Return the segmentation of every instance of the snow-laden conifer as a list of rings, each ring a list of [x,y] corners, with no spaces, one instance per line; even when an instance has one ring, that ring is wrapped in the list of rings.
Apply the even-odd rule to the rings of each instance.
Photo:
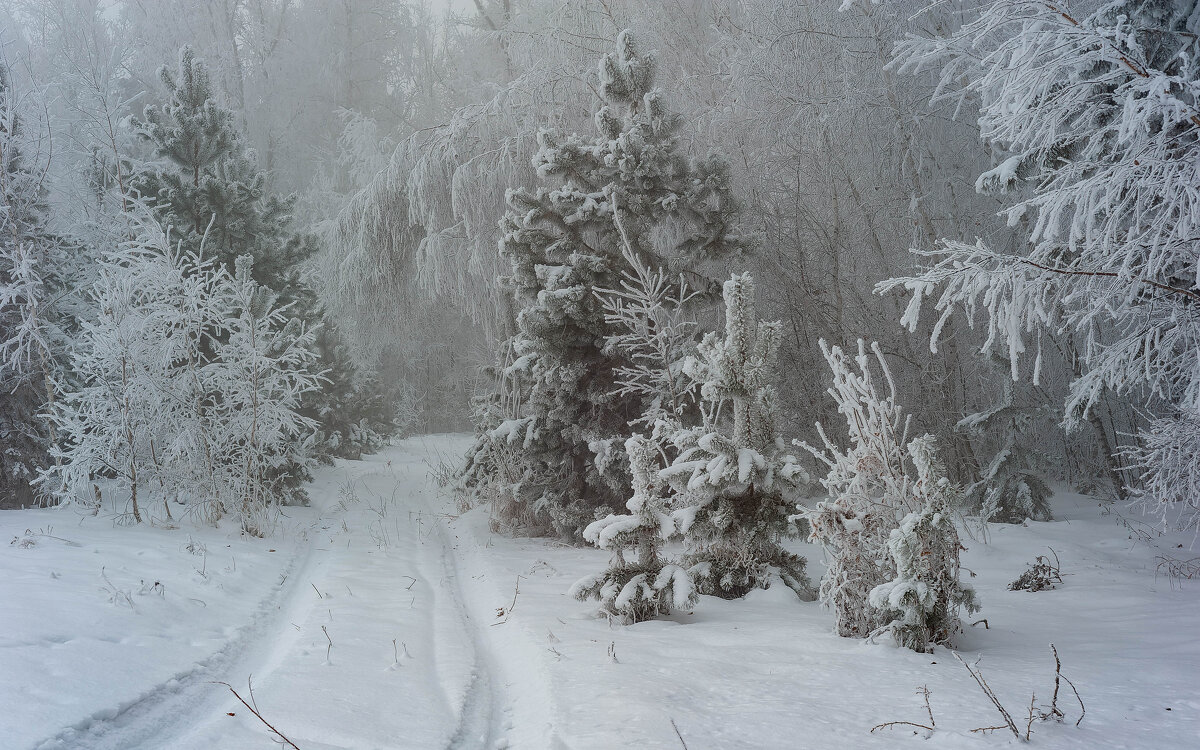
[[[671,466],[660,472],[678,494],[674,516],[687,545],[684,564],[697,573],[699,590],[727,598],[738,598],[753,589],[768,587],[773,571],[801,596],[812,596],[803,558],[783,549],[782,540],[798,533],[790,520],[790,493],[808,477],[793,455],[787,452],[776,428],[777,401],[773,383],[781,323],[760,321],[756,318],[753,280],[749,274],[735,275],[724,284],[725,330],[707,333],[684,369],[699,384],[704,412],[703,424],[695,427],[662,427],[678,454]]]
[[[927,434],[910,442],[906,447],[916,472],[910,489],[918,508],[908,513],[888,537],[887,544],[896,572],[895,578],[877,586],[869,592],[868,603],[892,620],[884,628],[890,631],[898,644],[919,652],[929,651],[934,644],[950,644],[954,636],[962,630],[959,615],[960,607],[974,613],[979,608],[972,588],[960,582],[959,552],[962,548],[954,519],[954,509],[961,501],[960,491],[947,479],[937,454],[935,438]]]
[[[990,460],[982,467],[980,480],[965,489],[965,501],[977,511],[982,522],[1020,523],[1028,519],[1045,521],[1051,518],[1049,499],[1052,493],[1044,478],[1045,451],[1038,443],[1037,428],[1050,426],[1045,413],[1049,409],[1030,406],[1017,401],[1017,384],[1009,377],[1002,377],[1002,398],[986,410],[967,415],[957,425],[958,429],[978,438],[998,437],[999,443]],[[1006,364],[1002,358],[992,354],[996,361]]]
[[[513,189],[507,194],[509,209],[501,224],[501,251],[513,270],[504,281],[516,308],[517,333],[501,347],[508,356],[497,386],[513,391],[493,398],[468,464],[467,483],[482,495],[501,478],[499,443],[515,449],[507,454],[517,462],[517,504],[563,535],[576,536],[600,509],[617,507],[630,480],[619,446],[654,398],[637,391],[621,391],[619,369],[636,366],[620,347],[605,347],[605,342],[616,333],[596,290],[618,289],[628,265],[622,254],[632,252],[651,267],[688,267],[701,259],[727,255],[743,246],[731,228],[736,212],[725,165],[717,159],[689,160],[680,141],[681,118],[667,109],[662,92],[656,88],[654,56],[640,51],[631,32],[620,34],[616,51],[602,58],[599,73],[601,105],[595,117],[595,137],[540,130],[534,164],[544,185],[535,190]]]
[[[253,280],[278,295],[278,304],[289,308],[288,316],[303,320],[314,334],[310,343],[327,378],[321,387],[306,394],[300,411],[320,424],[316,452],[358,458],[363,450],[376,449],[392,425],[379,405],[377,382],[356,372],[334,322],[325,320],[325,312],[303,270],[305,262],[317,251],[315,236],[294,230],[295,195],[279,195],[271,190],[268,173],[259,167],[257,156],[237,128],[235,113],[221,104],[207,64],[189,47],[183,47],[176,65],[158,69],[166,100],[146,107],[137,128],[152,148],[156,160],[140,165],[132,186],[150,204],[161,225],[170,227],[173,241],[188,252],[201,252],[232,273],[241,256],[250,256]],[[288,484],[295,490],[309,475],[299,464],[286,469]]]
[[[583,534],[585,540],[612,553],[608,569],[602,573],[585,577],[572,585],[571,594],[580,600],[595,599],[600,600],[603,611],[628,623],[635,623],[695,606],[697,595],[690,572],[679,565],[664,559],[661,545],[676,535],[675,523],[670,513],[665,484],[659,477],[660,457],[654,442],[640,435],[633,435],[624,444],[631,470],[633,495],[626,504],[629,514],[623,515],[610,514],[588,525]]]

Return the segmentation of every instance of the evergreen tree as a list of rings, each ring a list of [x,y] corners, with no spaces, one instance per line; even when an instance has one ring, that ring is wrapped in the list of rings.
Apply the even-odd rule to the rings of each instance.
[[[633,494],[627,503],[628,515],[611,514],[588,525],[583,534],[586,541],[613,552],[609,567],[604,573],[583,578],[572,586],[571,594],[579,600],[596,599],[602,603],[603,611],[628,623],[635,623],[695,606],[697,595],[690,571],[662,559],[662,544],[675,536],[675,524],[670,514],[663,484],[659,477],[659,458],[655,444],[643,436],[635,435],[626,440],[625,447],[631,469]],[[627,553],[635,553],[636,560],[626,559]]]
[[[513,394],[499,394],[481,428],[468,468],[467,483],[481,494],[501,476],[496,441],[518,446],[520,503],[562,535],[576,536],[600,508],[617,506],[630,479],[616,449],[647,406],[644,396],[619,389],[617,370],[628,361],[604,343],[614,330],[595,291],[617,288],[627,265],[622,255],[626,248],[656,266],[685,265],[741,250],[743,242],[730,229],[737,210],[731,196],[726,169],[718,159],[687,160],[678,139],[682,119],[666,109],[661,92],[654,87],[654,56],[640,52],[629,30],[619,35],[616,53],[606,55],[600,64],[601,107],[594,118],[598,133],[591,139],[544,130],[538,134],[540,149],[534,159],[539,177],[547,183],[533,191],[514,189],[507,194],[509,209],[501,224],[501,252],[512,264],[512,275],[503,280],[517,308],[517,332],[503,347],[513,358],[501,374]]]
[[[247,148],[235,126],[234,113],[218,104],[207,67],[188,46],[181,49],[177,70],[159,69],[168,96],[164,103],[147,107],[141,129],[159,161],[139,171],[133,187],[151,202],[159,219],[186,251],[200,253],[231,270],[242,255],[251,257],[254,281],[278,294],[278,305],[316,331],[314,366],[326,376],[322,389],[305,394],[302,413],[321,424],[320,450],[329,454],[356,457],[364,450],[376,449],[390,429],[385,409],[371,410],[355,404],[380,406],[381,392],[369,378],[359,378],[335,329],[324,321],[324,310],[302,272],[304,263],[318,247],[313,235],[292,231],[292,212],[297,196],[280,197],[269,191],[267,173],[258,169],[254,152]],[[296,488],[308,474],[297,469],[289,480]]]
[[[949,481],[938,457],[934,437],[927,434],[910,442],[907,449],[917,474],[911,489],[919,508],[907,514],[898,527],[890,533],[887,545],[897,572],[893,580],[875,587],[868,596],[869,604],[893,619],[888,626],[898,644],[919,652],[928,652],[934,644],[948,645],[961,628],[958,612],[961,607],[972,613],[979,609],[973,589],[961,583],[959,553],[962,548],[952,512],[961,501],[961,493]]]
[[[159,161],[143,167],[133,181],[133,188],[153,205],[159,219],[187,251],[199,252],[203,243],[204,254],[231,269],[239,255],[248,254],[255,260],[255,280],[283,294],[285,304],[303,297],[299,264],[316,250],[314,238],[290,230],[295,196],[279,197],[269,191],[267,174],[257,168],[255,152],[247,148],[235,125],[234,113],[218,103],[207,67],[188,46],[180,50],[177,70],[160,67],[159,74],[167,94],[166,102],[146,107],[140,129]],[[298,310],[304,316],[310,311]]]
[[[987,411],[967,415],[959,423],[957,428],[977,437],[999,436],[1000,444],[991,460],[983,469],[981,479],[966,489],[965,500],[977,511],[984,522],[1022,523],[1026,518],[1043,521],[1052,519],[1048,500],[1053,493],[1038,470],[1045,464],[1044,452],[1039,449],[1033,433],[1039,417],[1046,410],[1022,405],[1017,402],[1017,383],[1008,377],[1002,377],[1002,398]],[[1008,363],[993,353],[991,359],[1008,371]]]
[[[781,539],[799,534],[791,519],[793,505],[785,495],[808,477],[792,455],[786,452],[776,426],[777,399],[773,384],[781,323],[756,321],[753,280],[749,274],[735,275],[724,284],[726,317],[724,333],[708,332],[698,347],[698,357],[687,360],[686,373],[701,385],[705,422],[694,428],[675,428],[669,439],[679,453],[672,465],[661,473],[676,489],[679,508],[673,512],[688,549],[683,564],[698,574],[700,591],[731,599],[769,585],[772,568],[799,595],[812,599],[811,585],[805,572],[806,560],[782,548]]]

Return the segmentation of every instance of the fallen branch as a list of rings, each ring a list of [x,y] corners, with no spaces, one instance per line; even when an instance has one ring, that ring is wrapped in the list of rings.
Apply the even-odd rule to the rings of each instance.
[[[218,684],[227,687],[232,694],[256,717],[273,733],[278,737],[280,742],[289,746],[295,750],[300,750],[300,748],[286,736],[266,720],[256,708],[246,701],[232,686],[225,682],[215,681],[211,684]],[[252,685],[248,676],[248,686],[251,697],[253,698]]]
[[[1004,719],[1005,725],[997,727],[984,727],[972,730],[972,732],[1008,728],[1017,739],[1021,739],[1021,735],[1010,714],[1003,706],[994,692],[983,677],[981,673],[974,670],[965,661],[957,651],[951,651],[954,656],[967,670]]]
[[[930,732],[935,731],[936,725],[932,712],[929,697],[931,694],[927,686],[923,686],[916,691],[923,695],[925,708],[930,721],[928,725],[913,722],[903,721],[895,721],[879,724],[871,728],[870,732],[872,733],[880,729],[890,728],[894,726],[909,726],[924,729]]]
[[[689,750],[673,718],[671,718],[670,722],[676,734],[679,739],[684,750]]]

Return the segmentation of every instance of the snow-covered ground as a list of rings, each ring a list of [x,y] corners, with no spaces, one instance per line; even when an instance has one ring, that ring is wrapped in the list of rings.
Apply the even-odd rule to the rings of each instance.
[[[414,438],[374,458],[322,469],[312,487],[313,507],[289,510],[278,534],[266,540],[243,538],[234,527],[115,528],[107,517],[79,517],[68,509],[1,512],[0,580],[0,748],[229,749],[279,747],[270,731],[218,682],[228,682],[248,700],[250,676],[259,713],[302,750],[393,748],[747,748],[998,747],[1016,744],[1006,730],[980,734],[968,730],[998,724],[1001,718],[950,651],[922,654],[832,636],[830,615],[777,586],[732,603],[705,597],[693,613],[630,627],[611,625],[565,593],[572,581],[605,565],[607,552],[491,534],[482,508],[456,518],[452,500],[430,486],[428,464],[463,451],[463,437]],[[1077,728],[1078,705],[1065,683],[1058,699],[1068,721],[1033,724],[1033,744],[1047,748],[1200,748],[1200,581],[1172,581],[1157,570],[1159,555],[1192,558],[1191,537],[1157,536],[1126,511],[1115,512],[1086,497],[1064,494],[1055,499],[1056,522],[992,527],[990,543],[969,542],[964,556],[990,627],[973,627],[960,639],[963,658],[978,665],[1023,732],[1031,694],[1044,706],[1054,688],[1053,641],[1088,710]],[[1049,546],[1058,554],[1066,582],[1055,591],[1007,592],[1006,585]],[[919,687],[928,686],[936,731],[901,726],[870,733],[872,725],[892,721],[928,723]],[[820,574],[820,553],[806,547],[814,577]]]

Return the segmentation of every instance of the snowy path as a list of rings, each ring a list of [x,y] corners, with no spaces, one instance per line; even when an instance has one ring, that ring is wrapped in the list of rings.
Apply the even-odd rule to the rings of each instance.
[[[304,750],[387,748],[448,748],[455,750],[507,748],[513,722],[511,687],[522,682],[522,664],[499,664],[487,618],[492,599],[481,608],[465,598],[479,594],[478,581],[464,581],[455,539],[437,512],[442,504],[428,489],[428,468],[421,447],[410,442],[407,449],[323,471],[312,487],[313,507],[292,513],[297,540],[285,580],[258,604],[247,626],[238,629],[218,651],[145,690],[134,700],[92,712],[87,718],[32,744],[34,748],[85,748],[99,750],[245,748],[270,747],[270,731],[217,682],[228,682],[248,700],[247,680],[252,674],[255,702],[264,717]],[[522,746],[552,747],[549,737],[526,735]]]

